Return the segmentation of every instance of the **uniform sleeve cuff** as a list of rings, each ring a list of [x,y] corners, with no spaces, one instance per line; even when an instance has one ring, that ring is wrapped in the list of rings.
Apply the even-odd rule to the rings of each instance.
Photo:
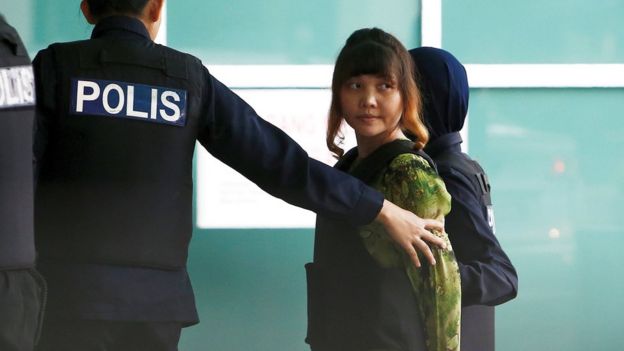
[[[355,225],[363,225],[371,223],[379,214],[383,205],[384,199],[382,193],[367,186],[363,188],[362,194],[357,205],[354,209],[353,214],[350,218],[350,222]]]

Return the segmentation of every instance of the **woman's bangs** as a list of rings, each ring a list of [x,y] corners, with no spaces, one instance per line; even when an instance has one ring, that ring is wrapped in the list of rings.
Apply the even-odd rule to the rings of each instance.
[[[395,56],[392,51],[388,48],[373,42],[367,42],[354,46],[345,56],[343,61],[346,67],[343,71],[347,74],[347,78],[361,75],[376,75],[396,79],[398,64]]]

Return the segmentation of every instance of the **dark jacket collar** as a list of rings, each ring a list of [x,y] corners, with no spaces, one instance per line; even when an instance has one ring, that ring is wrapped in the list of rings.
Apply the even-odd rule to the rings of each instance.
[[[436,156],[446,151],[450,151],[461,152],[461,147],[460,145],[463,141],[459,132],[455,132],[446,134],[440,136],[426,145],[425,150],[426,153],[435,160]]]
[[[151,40],[149,33],[143,23],[138,19],[127,16],[110,16],[100,20],[93,29],[91,38],[97,38],[113,34],[124,36],[136,36]]]

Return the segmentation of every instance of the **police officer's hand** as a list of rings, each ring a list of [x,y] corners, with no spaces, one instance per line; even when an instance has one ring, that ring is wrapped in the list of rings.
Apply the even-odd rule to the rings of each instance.
[[[383,206],[376,220],[382,223],[386,229],[389,235],[400,247],[404,249],[416,267],[420,267],[421,265],[416,249],[420,250],[432,265],[436,263],[431,250],[426,242],[433,244],[442,248],[446,246],[443,240],[430,232],[429,230],[443,230],[443,223],[430,219],[423,219],[417,216],[413,213],[405,210],[386,200],[384,200]]]

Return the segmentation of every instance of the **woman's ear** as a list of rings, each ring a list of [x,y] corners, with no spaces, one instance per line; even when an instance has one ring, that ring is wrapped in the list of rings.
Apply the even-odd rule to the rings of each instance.
[[[161,17],[164,4],[164,0],[151,0],[148,6],[149,6],[148,11],[148,15],[149,19],[153,22],[157,22],[159,21]]]
[[[96,24],[96,20],[91,11],[90,7],[87,1],[86,0],[82,0],[80,6],[81,12],[82,10],[83,15],[89,24]]]

